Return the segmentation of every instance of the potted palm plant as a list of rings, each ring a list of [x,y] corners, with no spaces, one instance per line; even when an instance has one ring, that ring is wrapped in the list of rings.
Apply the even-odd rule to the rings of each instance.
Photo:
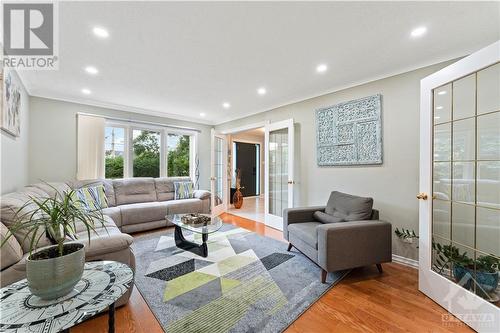
[[[15,214],[15,222],[10,228],[0,247],[5,245],[7,240],[15,234],[24,234],[23,242],[28,241],[29,245],[29,254],[26,260],[26,273],[29,289],[35,295],[43,299],[54,299],[68,294],[80,280],[83,273],[85,259],[84,244],[77,242],[76,233],[78,224],[86,229],[89,243],[91,236],[91,232],[95,232],[96,223],[100,224],[105,227],[103,214],[100,210],[88,211],[83,209],[83,202],[76,197],[74,189],[63,193],[52,187],[56,191],[53,196],[42,198],[31,197]],[[39,248],[38,245],[43,237],[47,237],[53,246]]]

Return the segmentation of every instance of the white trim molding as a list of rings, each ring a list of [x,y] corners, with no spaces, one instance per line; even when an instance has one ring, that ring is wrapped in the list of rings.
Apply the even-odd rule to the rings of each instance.
[[[392,254],[392,261],[396,263],[411,267],[417,269],[419,268],[419,261],[405,257],[394,254]]]

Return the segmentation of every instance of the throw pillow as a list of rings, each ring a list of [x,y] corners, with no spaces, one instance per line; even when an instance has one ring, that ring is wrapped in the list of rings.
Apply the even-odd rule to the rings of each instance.
[[[340,192],[333,191],[330,196],[325,211],[328,214],[345,220],[346,221],[352,221],[369,220],[372,214],[373,200],[372,198],[362,197],[352,195]]]
[[[331,215],[325,213],[321,211],[315,211],[313,214],[314,219],[317,221],[325,224],[332,223],[344,222],[345,220],[341,218]]]
[[[194,187],[192,182],[174,182],[174,200],[185,199],[193,198]]]
[[[105,190],[103,184],[98,186],[88,187],[84,187],[74,190],[73,195],[76,205],[80,205],[80,208],[87,211],[94,211],[109,207],[108,206],[107,198],[105,194]]]

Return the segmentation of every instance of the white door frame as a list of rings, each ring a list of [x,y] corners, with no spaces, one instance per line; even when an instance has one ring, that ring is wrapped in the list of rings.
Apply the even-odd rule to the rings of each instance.
[[[266,124],[265,129],[265,203],[265,224],[279,230],[283,230],[283,218],[269,213],[269,164],[269,135],[270,131],[279,130],[279,129],[288,128],[288,208],[293,207],[294,193],[294,150],[294,123],[293,119],[289,119],[281,121]]]
[[[432,237],[432,192],[432,129],[433,123],[432,114],[432,92],[435,88],[465,76],[500,61],[500,41],[497,42],[421,80],[420,141],[420,192],[428,194],[429,200],[419,200],[419,228],[420,232],[419,245],[419,289],[436,302],[475,330],[488,332],[500,327],[500,309],[469,291],[450,281],[431,269]]]
[[[227,135],[217,133],[212,127],[211,132],[211,175],[210,179],[211,183],[211,216],[217,216],[227,211],[227,198],[228,194],[227,189]],[[222,150],[222,187],[223,198],[222,199],[222,203],[218,205],[215,205],[215,183],[216,179],[215,170],[215,139],[216,137],[221,139],[223,141]]]
[[[242,132],[265,127],[270,121],[262,121],[241,126],[227,129],[223,129],[218,132],[222,135],[226,135],[226,145],[228,142],[227,135],[231,135]],[[227,207],[230,207],[229,198],[230,193],[229,192],[229,187],[230,189],[229,183],[230,179],[228,176],[225,182],[226,186],[226,196],[224,197],[225,203],[225,212],[227,209]],[[225,160],[227,164],[228,157],[226,152]],[[263,161],[267,164],[267,160]],[[242,141],[241,139],[236,141]],[[263,192],[262,190],[261,188],[261,192]],[[213,152],[213,147],[212,150]],[[261,158],[262,160],[262,155]]]

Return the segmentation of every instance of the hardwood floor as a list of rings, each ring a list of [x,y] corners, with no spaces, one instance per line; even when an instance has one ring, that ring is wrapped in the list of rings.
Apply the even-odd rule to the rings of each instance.
[[[360,332],[474,332],[460,321],[444,321],[443,317],[447,312],[418,290],[417,270],[395,263],[383,264],[383,274],[379,273],[375,265],[354,270],[337,285],[330,290],[297,319],[285,332],[289,333]],[[136,288],[135,287],[128,304],[116,310],[116,332],[159,333],[164,332],[161,327]],[[222,215],[224,222],[244,228],[265,236],[284,241],[281,232],[254,221],[228,214]],[[102,314],[71,329],[71,333],[91,333],[107,332],[107,314]]]

